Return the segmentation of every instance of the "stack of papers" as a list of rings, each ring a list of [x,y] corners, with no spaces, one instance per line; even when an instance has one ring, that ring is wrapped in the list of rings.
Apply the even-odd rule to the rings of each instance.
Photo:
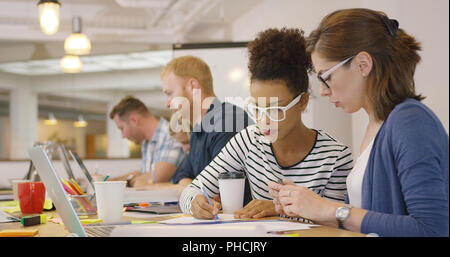
[[[232,214],[218,214],[219,220],[211,220],[197,219],[193,217],[183,217],[175,218],[159,222],[160,224],[175,225],[191,225],[224,224],[230,225],[234,224],[241,227],[258,225],[263,227],[266,233],[281,232],[289,231],[294,230],[304,230],[319,225],[308,224],[296,222],[286,221],[282,221],[277,219],[269,220],[257,220],[239,219],[235,219]]]

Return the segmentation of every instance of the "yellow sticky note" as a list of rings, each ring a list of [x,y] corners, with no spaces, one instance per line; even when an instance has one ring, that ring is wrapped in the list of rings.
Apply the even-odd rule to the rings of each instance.
[[[287,233],[282,235],[293,237],[299,237],[299,234],[297,233]]]
[[[48,210],[52,209],[53,206],[52,203],[51,199],[45,199],[44,203],[44,207],[42,207],[46,210]]]
[[[153,221],[139,220],[132,220],[131,223],[134,224],[146,224],[157,223],[157,221]]]
[[[0,207],[12,207],[19,206],[19,202],[17,201],[1,201],[0,203]]]
[[[5,207],[0,209],[10,214],[17,212],[20,212],[21,211],[20,206],[16,206],[12,207]]]
[[[100,223],[104,220],[101,219],[80,219],[80,222],[83,224],[87,224]]]

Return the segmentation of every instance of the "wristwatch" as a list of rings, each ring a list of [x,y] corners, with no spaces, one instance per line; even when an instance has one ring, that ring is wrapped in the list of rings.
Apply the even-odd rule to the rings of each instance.
[[[347,220],[350,215],[352,206],[350,205],[347,205],[337,208],[336,213],[336,221],[337,219],[339,229],[345,229],[345,227],[343,225],[346,219]]]

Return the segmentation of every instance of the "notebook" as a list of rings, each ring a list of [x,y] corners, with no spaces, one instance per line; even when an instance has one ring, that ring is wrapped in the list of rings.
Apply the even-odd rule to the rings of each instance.
[[[154,214],[166,214],[179,213],[182,211],[181,210],[178,204],[174,205],[162,205],[146,207],[138,207],[140,206],[134,207],[126,207],[127,212],[128,211],[135,212],[149,213]]]

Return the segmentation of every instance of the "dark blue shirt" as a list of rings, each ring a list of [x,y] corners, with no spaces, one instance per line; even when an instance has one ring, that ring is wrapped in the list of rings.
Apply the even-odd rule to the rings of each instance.
[[[242,108],[226,102],[220,102],[216,97],[205,115],[202,119],[201,123],[194,126],[190,139],[190,151],[177,170],[172,179],[174,183],[178,183],[181,179],[186,178],[194,179],[213,159],[222,149],[233,136],[249,125],[255,123]],[[249,189],[246,182],[246,189],[245,202],[250,201]]]

